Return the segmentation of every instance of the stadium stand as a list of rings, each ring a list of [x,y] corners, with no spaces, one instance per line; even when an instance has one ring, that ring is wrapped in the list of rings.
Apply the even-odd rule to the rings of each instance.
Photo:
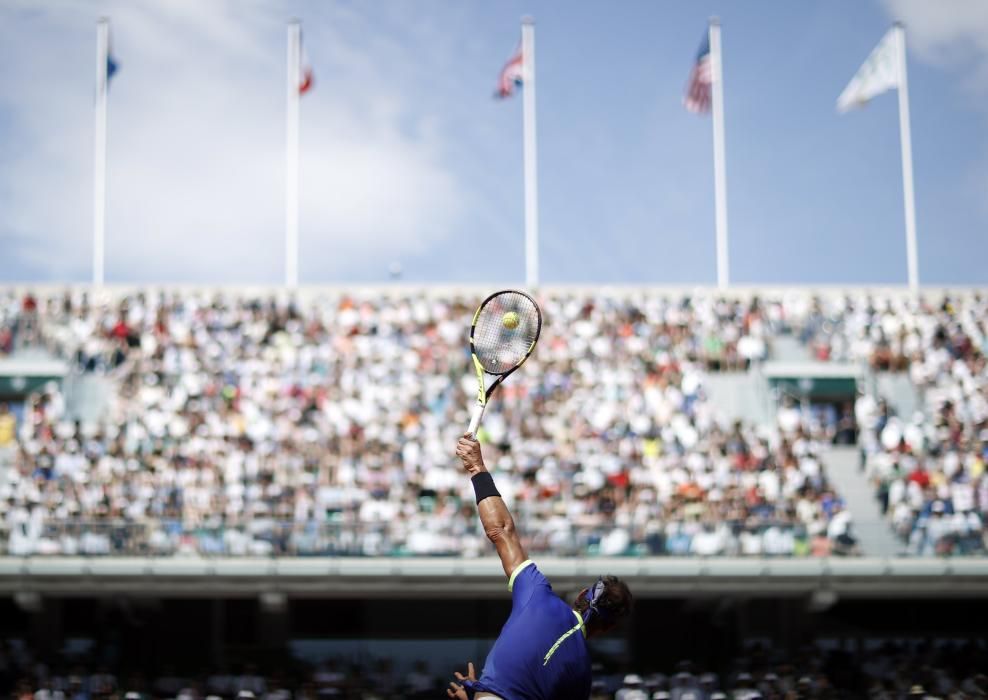
[[[197,290],[91,293],[76,290],[39,296],[7,289],[0,305],[0,352],[12,357],[41,352],[72,364],[70,380],[33,392],[19,412],[0,405],[0,495],[8,505],[3,525],[4,550],[13,554],[401,554],[478,555],[487,547],[468,506],[469,496],[447,452],[464,419],[471,391],[462,332],[474,298],[463,291],[316,293],[295,300],[259,293]],[[709,293],[681,294],[635,291],[554,291],[545,297],[547,332],[536,356],[499,397],[482,434],[506,496],[512,500],[532,551],[561,554],[798,555],[856,552],[848,512],[827,476],[824,456],[830,443],[858,443],[883,512],[909,555],[982,554],[988,503],[985,299],[973,293],[916,301],[901,293],[811,294],[794,291],[725,299]],[[866,367],[872,382],[862,382],[853,411],[833,405],[808,410],[784,396],[771,424],[728,417],[707,391],[722,375],[755,370],[779,348],[791,355],[795,337],[813,361]]]
[[[714,673],[687,659],[667,669],[623,673],[597,664],[591,699],[596,700],[727,700],[764,700],[861,698],[881,700],[985,697],[988,692],[988,677],[983,673],[988,657],[984,646],[968,643],[889,643],[859,655],[843,650],[806,646],[791,656],[756,643],[741,651],[729,668]],[[412,700],[441,697],[449,678],[437,674],[422,660],[399,666],[385,659],[362,662],[333,657],[313,664],[295,663],[261,668],[247,662],[229,670],[187,675],[171,670],[150,678],[137,674],[118,675],[105,665],[91,663],[96,649],[68,654],[51,665],[40,662],[23,646],[7,643],[0,646],[4,685],[13,685],[18,698],[33,696],[33,700],[57,700],[94,697],[173,698],[180,700],[223,698],[278,700],[313,700],[317,698],[359,698],[363,700]]]
[[[876,370],[906,378],[918,399],[913,414],[897,415],[887,398],[876,392],[863,393],[854,408],[862,431],[862,447],[883,511],[910,555],[984,554],[985,513],[988,508],[988,479],[984,476],[988,447],[988,383],[985,371],[985,355],[988,345],[984,318],[988,305],[979,294],[964,296],[946,296],[936,304],[911,305],[900,299],[853,301],[847,299],[824,314],[841,333],[822,333],[820,321],[807,324],[805,338],[825,356],[833,355],[867,363]]]
[[[104,390],[87,389],[106,405],[98,420],[80,419],[79,400],[52,384],[28,397],[0,490],[6,504],[4,548],[9,554],[480,555],[488,547],[473,515],[470,493],[449,455],[472,395],[463,330],[475,299],[460,292],[320,294],[299,298],[196,290],[100,293],[5,294],[3,322],[12,348],[42,350],[71,362],[73,378],[100,377]],[[774,339],[800,330],[801,298],[726,300],[706,293],[688,296],[645,292],[553,292],[543,298],[548,326],[535,358],[504,388],[481,433],[501,490],[512,502],[530,551],[560,554],[801,556],[856,552],[849,515],[827,478],[821,455],[840,427],[834,420],[802,417],[798,406],[785,404],[773,426],[726,419],[703,388],[706,376],[752,368],[769,356]]]
[[[297,294],[199,289],[42,292],[0,291],[0,568],[0,688],[26,700],[110,698],[433,698],[469,657],[479,662],[505,616],[502,573],[479,557],[490,552],[450,448],[465,425],[474,387],[463,333],[478,293],[462,290],[313,290]],[[597,700],[649,698],[975,698],[988,694],[985,639],[975,621],[984,614],[984,560],[825,558],[859,552],[846,471],[877,490],[876,524],[889,520],[907,555],[983,554],[986,510],[983,303],[975,294],[918,302],[899,292],[812,295],[798,290],[736,295],[643,290],[550,290],[542,297],[548,326],[535,356],[499,393],[483,429],[484,450],[532,551],[562,596],[579,589],[601,564],[634,582],[638,617],[612,646],[595,647]],[[825,385],[855,367],[857,393],[815,403],[794,383],[770,383],[777,360],[835,370],[816,374]],[[27,361],[64,363],[65,377],[53,371],[17,393],[12,370]],[[426,656],[391,653],[398,644],[447,651]],[[718,397],[740,388],[753,394],[733,404]]]

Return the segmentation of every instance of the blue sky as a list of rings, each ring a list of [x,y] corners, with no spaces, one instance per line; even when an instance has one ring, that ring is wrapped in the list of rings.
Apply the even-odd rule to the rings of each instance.
[[[907,22],[920,273],[925,284],[985,284],[988,274],[988,3],[975,0],[933,3],[924,0],[540,2],[234,2],[230,0],[134,2],[13,2],[0,6],[0,58],[7,67],[0,79],[0,281],[86,282],[91,271],[92,111],[95,20],[104,14],[113,20],[113,50],[121,69],[110,88],[108,149],[107,272],[108,282],[278,283],[283,277],[284,22],[299,16],[317,85],[301,104],[301,276],[303,283],[387,281],[389,265],[400,262],[405,281],[518,283],[524,279],[521,99],[497,102],[491,98],[497,72],[516,44],[522,14],[536,18],[541,258],[544,283],[713,284],[715,278],[711,119],[682,109],[683,89],[709,15],[720,15],[723,31],[731,279],[740,284],[904,283],[906,266],[896,94],[880,95],[866,109],[841,116],[833,108],[837,96],[895,18]]]

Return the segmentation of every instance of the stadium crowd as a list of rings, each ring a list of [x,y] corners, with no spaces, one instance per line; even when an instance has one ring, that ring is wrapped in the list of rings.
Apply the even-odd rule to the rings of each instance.
[[[886,299],[880,303],[845,301],[818,314],[826,320],[807,324],[805,339],[823,349],[820,355],[869,364],[875,371],[906,372],[919,406],[914,416],[898,416],[883,397],[868,392],[860,397],[855,408],[867,468],[874,479],[882,509],[907,553],[920,556],[985,553],[985,516],[988,512],[988,476],[984,467],[988,456],[988,374],[986,369],[988,301],[978,295],[947,297],[936,303],[915,304],[904,297]]]
[[[73,291],[42,297],[7,292],[0,305],[9,348],[40,346],[71,363],[73,374],[103,377],[110,388],[106,413],[100,421],[74,420],[55,384],[31,396],[11,437],[9,410],[0,407],[0,481],[5,549],[12,554],[456,554],[472,556],[490,551],[476,518],[469,483],[456,468],[451,449],[465,425],[476,381],[470,373],[464,332],[475,301],[471,296],[437,292],[406,296],[381,292],[285,297],[201,291],[112,293]],[[646,293],[558,293],[543,298],[546,325],[536,354],[500,391],[481,431],[488,460],[533,552],[568,554],[820,555],[855,552],[849,514],[827,480],[819,455],[834,435],[784,406],[777,425],[728,424],[704,392],[707,373],[742,368],[766,359],[773,337],[793,329],[786,301],[724,300],[714,296],[677,297]]]
[[[789,655],[757,644],[743,651],[726,667],[713,672],[692,661],[683,661],[662,671],[626,672],[595,663],[591,700],[843,700],[850,697],[871,700],[963,700],[988,697],[988,676],[983,672],[987,660],[985,646],[970,642],[920,643],[887,643],[863,653],[809,646]],[[86,653],[62,656],[47,663],[34,658],[22,645],[6,642],[0,645],[0,690],[20,700],[151,700],[312,700],[328,698],[343,700],[430,700],[443,696],[453,670],[442,676],[436,665],[421,660],[399,665],[388,659],[363,659],[330,657],[311,663],[289,658],[275,665],[235,664],[228,669],[189,674],[170,668],[148,675],[88,661]]]

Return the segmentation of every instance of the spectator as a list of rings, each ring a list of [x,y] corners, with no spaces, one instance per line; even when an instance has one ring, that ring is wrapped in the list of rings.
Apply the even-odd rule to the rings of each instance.
[[[643,688],[643,680],[638,674],[627,674],[623,680],[623,687],[614,694],[614,700],[649,700],[648,695]]]
[[[5,403],[0,403],[0,450],[4,450],[9,448],[14,444],[16,433],[16,419],[10,410],[9,404]]]
[[[472,388],[463,334],[473,301],[456,294],[426,294],[413,298],[370,293],[346,295],[316,293],[299,298],[191,291],[178,293],[69,293],[2,306],[16,324],[31,317],[33,340],[72,362],[77,372],[102,374],[112,389],[107,415],[94,424],[73,421],[56,386],[31,396],[17,434],[13,477],[0,485],[13,529],[9,546],[21,553],[267,554],[481,554],[484,537],[463,507],[468,501],[444,448],[463,426]],[[701,295],[682,299],[642,292],[629,294],[547,295],[543,301],[547,325],[538,352],[498,395],[480,432],[500,473],[498,484],[525,527],[530,552],[623,555],[805,555],[820,550],[810,543],[828,536],[830,486],[819,459],[830,439],[793,406],[786,406],[776,427],[726,423],[705,392],[706,371],[734,370],[765,359],[773,336],[795,318],[784,300],[739,301]]]

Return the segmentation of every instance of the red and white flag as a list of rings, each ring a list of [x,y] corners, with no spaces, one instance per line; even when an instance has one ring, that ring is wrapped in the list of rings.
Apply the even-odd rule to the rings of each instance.
[[[517,88],[521,87],[523,83],[523,55],[520,41],[516,50],[503,67],[498,77],[497,88],[495,92],[495,97],[502,99],[513,96]]]
[[[313,71],[305,50],[300,33],[300,55],[299,78],[299,83],[298,90],[300,95],[306,94],[312,87],[314,82]]]

